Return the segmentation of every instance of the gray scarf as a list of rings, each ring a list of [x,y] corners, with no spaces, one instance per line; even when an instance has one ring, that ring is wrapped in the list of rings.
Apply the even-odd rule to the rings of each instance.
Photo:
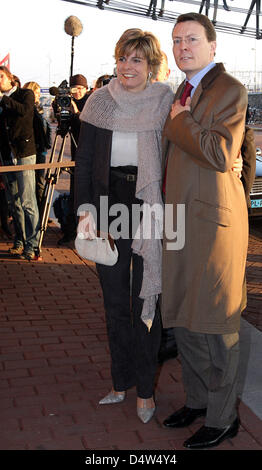
[[[164,124],[174,98],[173,93],[169,86],[158,82],[149,85],[142,91],[137,93],[127,92],[117,79],[112,79],[109,84],[94,92],[87,101],[81,114],[80,119],[97,127],[122,132],[137,132],[138,138],[138,171],[136,189],[136,196],[151,207],[155,204],[162,205],[161,186],[161,135]],[[157,299],[162,290],[161,283],[161,262],[162,246],[161,239],[153,235],[162,231],[162,221],[160,216],[151,212],[151,238],[143,238],[143,222],[140,226],[140,238],[133,240],[132,247],[133,251],[143,257],[144,270],[140,298],[144,299],[143,308],[141,318],[150,330],[154,317]]]

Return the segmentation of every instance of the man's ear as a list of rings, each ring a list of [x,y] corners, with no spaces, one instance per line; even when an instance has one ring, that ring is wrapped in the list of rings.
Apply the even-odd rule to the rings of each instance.
[[[211,51],[212,57],[214,57],[216,53],[216,49],[217,45],[216,41],[212,41],[211,44]]]

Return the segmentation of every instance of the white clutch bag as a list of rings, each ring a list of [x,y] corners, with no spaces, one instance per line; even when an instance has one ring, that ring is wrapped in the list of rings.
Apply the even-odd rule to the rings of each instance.
[[[109,234],[109,238],[103,237],[97,237],[93,239],[88,239],[84,238],[84,234],[80,232],[77,236],[75,240],[75,247],[78,253],[82,258],[87,259],[96,263],[105,265],[109,266],[113,266],[117,262],[118,258],[118,251],[113,239]]]

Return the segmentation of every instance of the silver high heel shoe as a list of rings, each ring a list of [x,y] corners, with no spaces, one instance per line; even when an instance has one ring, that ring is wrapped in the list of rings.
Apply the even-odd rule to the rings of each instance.
[[[146,405],[146,399],[143,399],[143,407],[137,407],[137,414],[141,421],[146,424],[147,423],[148,423],[155,413],[156,407],[150,408],[148,408],[144,405]]]
[[[125,398],[126,394],[125,392],[117,394],[114,393],[114,391],[111,391],[103,398],[99,401],[99,404],[111,404],[118,403],[122,402]]]

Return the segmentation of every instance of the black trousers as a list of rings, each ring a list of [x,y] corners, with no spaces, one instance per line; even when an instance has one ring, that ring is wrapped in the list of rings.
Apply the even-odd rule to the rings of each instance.
[[[119,254],[118,262],[112,267],[96,264],[103,292],[109,344],[111,355],[111,370],[113,386],[116,391],[123,391],[134,386],[137,388],[137,395],[142,398],[149,398],[153,395],[156,372],[158,364],[158,354],[161,338],[161,325],[159,308],[156,309],[154,320],[150,332],[140,318],[144,301],[139,298],[143,275],[143,259],[131,251],[132,239],[120,239],[115,241]],[[112,171],[111,178],[109,201],[109,208],[114,203],[120,202],[127,205],[130,209],[132,204],[142,203],[135,198],[135,190],[136,182],[123,179]]]

